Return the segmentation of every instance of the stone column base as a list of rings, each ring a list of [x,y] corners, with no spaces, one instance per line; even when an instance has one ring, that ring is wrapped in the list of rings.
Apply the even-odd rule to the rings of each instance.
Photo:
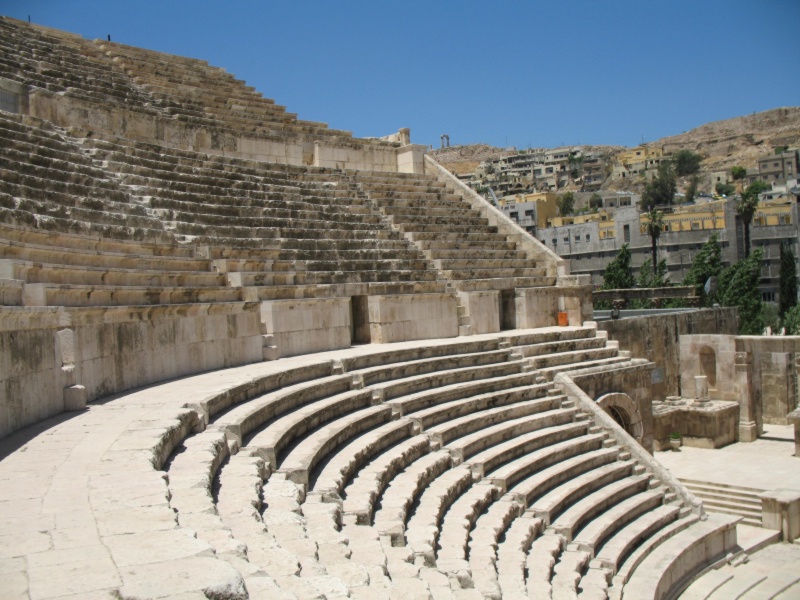
[[[755,441],[758,437],[758,427],[756,422],[752,421],[748,422],[739,422],[739,442],[751,442]]]

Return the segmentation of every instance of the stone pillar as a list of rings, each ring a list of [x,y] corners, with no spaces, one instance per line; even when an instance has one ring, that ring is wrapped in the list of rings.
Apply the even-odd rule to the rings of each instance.
[[[738,399],[740,412],[739,417],[739,442],[751,442],[757,440],[759,429],[759,425],[757,421],[757,408],[755,404],[752,386],[752,367],[753,355],[749,352],[736,352],[734,370],[736,392]]]
[[[707,376],[695,376],[695,394],[694,403],[698,405],[703,405],[709,403],[709,389]]]
[[[800,408],[798,408],[793,411],[787,415],[787,419],[789,423],[793,425],[794,429],[795,453],[795,457],[800,458]]]
[[[766,492],[760,495],[762,503],[762,528],[780,531],[782,541],[789,544],[800,536],[800,491],[788,489],[779,489]]]

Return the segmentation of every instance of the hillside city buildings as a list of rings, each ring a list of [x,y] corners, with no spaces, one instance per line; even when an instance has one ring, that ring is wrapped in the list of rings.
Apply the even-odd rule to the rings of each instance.
[[[661,149],[639,146],[612,157],[586,153],[579,147],[532,151],[482,163],[469,184],[480,192],[488,193],[489,187],[498,198],[499,208],[528,232],[571,263],[571,273],[589,274],[595,287],[602,285],[604,269],[624,244],[629,244],[635,269],[651,258],[651,240],[645,229],[647,220],[639,207],[640,195],[627,192],[598,192],[603,181],[654,176],[661,161],[670,158]],[[773,301],[777,299],[780,245],[789,245],[796,256],[800,255],[800,210],[797,174],[800,167],[800,155],[797,149],[782,149],[760,159],[757,167],[747,171],[746,185],[760,178],[773,187],[760,195],[759,207],[751,224],[751,245],[765,249],[760,286],[763,301]],[[717,234],[723,253],[723,264],[727,266],[743,258],[745,253],[743,224],[735,209],[736,198],[705,194],[692,202],[663,208],[665,226],[658,243],[659,259],[666,259],[669,281],[680,284],[690,267],[695,254],[712,234]],[[557,206],[558,193],[572,178],[583,184],[583,191],[575,193],[577,213],[559,216]],[[729,171],[710,173],[710,185],[733,183]]]

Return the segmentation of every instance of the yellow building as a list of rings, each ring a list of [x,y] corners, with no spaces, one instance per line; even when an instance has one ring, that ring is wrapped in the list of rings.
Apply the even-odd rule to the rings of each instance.
[[[725,228],[724,210],[726,201],[720,200],[701,204],[678,207],[671,213],[664,214],[664,232],[676,232],[706,230],[717,230]],[[646,212],[640,215],[640,229],[642,233],[646,233],[646,226],[649,221]]]
[[[644,146],[641,146],[624,151],[617,155],[617,162],[627,167],[641,163],[645,163],[650,160],[662,159],[663,155],[663,150],[660,148]]]
[[[568,225],[578,225],[593,222],[607,223],[609,222],[613,225],[613,219],[605,210],[601,210],[596,213],[591,213],[563,216],[555,216],[547,220],[547,227],[558,227]]]
[[[499,200],[501,206],[515,205],[529,203],[535,203],[536,207],[535,213],[537,220],[536,224],[538,228],[545,228],[550,219],[556,216],[558,212],[557,205],[557,194],[550,192],[538,192],[534,193],[517,194],[505,196]]]
[[[760,203],[753,218],[752,224],[754,227],[767,226],[788,225],[792,224],[791,204],[787,197],[782,197],[772,200]]]

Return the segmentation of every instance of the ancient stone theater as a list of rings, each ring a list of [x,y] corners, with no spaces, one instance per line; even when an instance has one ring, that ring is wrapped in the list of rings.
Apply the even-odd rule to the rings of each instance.
[[[428,157],[406,128],[380,139],[364,139],[301,118],[228,73],[207,63],[0,18],[0,557],[1,598],[144,599],[294,599],[673,598],[699,574],[737,554],[737,516],[705,513],[702,502],[654,458],[653,361],[623,349],[593,322],[590,282]]]

